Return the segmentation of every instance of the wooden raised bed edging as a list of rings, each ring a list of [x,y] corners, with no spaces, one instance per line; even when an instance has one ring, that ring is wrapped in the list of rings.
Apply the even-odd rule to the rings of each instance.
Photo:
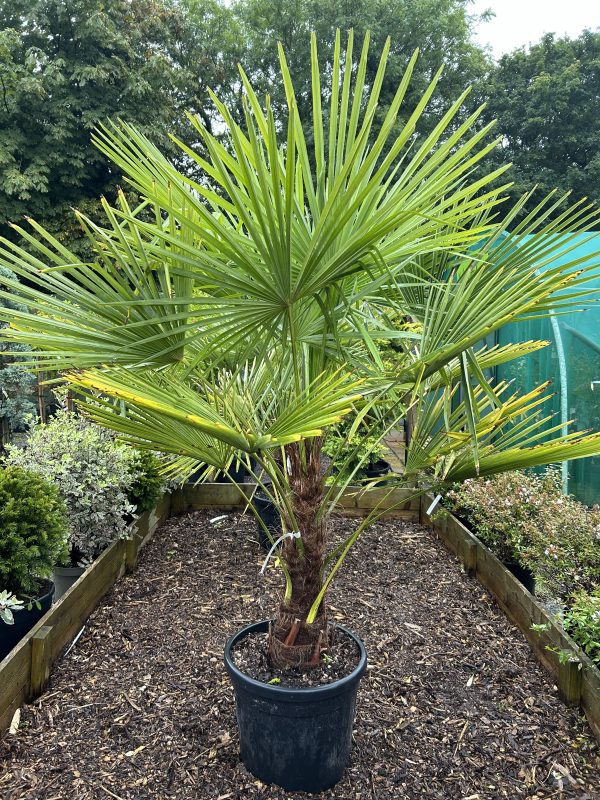
[[[421,522],[432,527],[448,548],[494,597],[497,603],[525,636],[537,658],[555,678],[561,696],[568,705],[581,707],[596,738],[600,743],[600,672],[587,656],[521,583],[472,532],[447,510],[433,512],[434,519],[426,512],[433,500],[433,495],[424,495],[421,499]],[[545,626],[543,630],[532,630],[533,624]]]
[[[74,638],[101,599],[123,573],[134,568],[139,552],[153,535],[155,531],[170,515],[170,495],[166,494],[152,511],[142,514],[133,524],[131,539],[116,541],[101,554],[66,593],[49,610],[34,627],[0,663],[0,733],[9,727],[15,711],[26,701],[35,699],[43,692],[53,664],[58,658],[66,645]]]
[[[206,483],[195,485],[187,485],[173,493],[171,504],[171,515],[181,514],[189,511],[210,508],[218,508],[224,510],[242,510],[248,505],[248,499],[255,490],[255,484],[249,483],[239,484],[239,488],[233,484],[221,483]],[[418,522],[420,513],[420,497],[413,497],[414,490],[402,488],[390,490],[383,487],[373,489],[367,493],[361,491],[361,487],[348,487],[342,496],[338,505],[339,512],[347,516],[365,516],[379,502],[389,494],[388,501],[390,505],[398,503],[405,497],[406,503],[386,515],[392,518]]]

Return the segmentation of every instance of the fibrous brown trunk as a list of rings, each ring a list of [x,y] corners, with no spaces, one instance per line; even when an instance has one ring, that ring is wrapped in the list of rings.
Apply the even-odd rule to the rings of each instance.
[[[321,440],[313,440],[303,445],[295,444],[285,448],[290,473],[291,503],[302,544],[296,539],[286,539],[282,554],[288,568],[292,585],[292,600],[287,604],[281,603],[269,640],[269,655],[274,666],[281,668],[296,668],[303,669],[320,664],[321,651],[327,647],[327,622],[323,603],[313,624],[307,624],[306,619],[310,609],[322,586],[322,569],[325,539],[325,521],[317,518],[323,495],[323,480],[320,463]]]

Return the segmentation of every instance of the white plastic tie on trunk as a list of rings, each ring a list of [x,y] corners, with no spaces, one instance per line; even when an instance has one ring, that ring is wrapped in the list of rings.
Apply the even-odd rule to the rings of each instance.
[[[434,510],[442,498],[442,494],[438,494],[432,502],[426,512],[426,515],[430,515]]]
[[[279,543],[283,541],[287,538],[301,538],[301,531],[294,531],[292,532],[286,532],[275,541],[272,546],[264,561],[261,569],[259,574],[263,574],[272,555]]]

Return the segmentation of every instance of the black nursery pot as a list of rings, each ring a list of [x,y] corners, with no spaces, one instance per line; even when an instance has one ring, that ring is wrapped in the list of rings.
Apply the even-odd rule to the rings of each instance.
[[[275,505],[267,498],[255,493],[252,502],[260,518],[264,524],[269,530],[274,540],[280,537],[282,533],[280,515]],[[272,543],[260,522],[257,519],[257,529],[259,542],[262,548],[266,550],[270,550]]]
[[[391,471],[391,466],[387,461],[380,459],[373,463],[364,467],[364,472],[367,478],[371,479],[375,478],[379,478],[389,474]]]
[[[312,688],[287,688],[263,683],[246,676],[234,665],[231,655],[232,648],[249,634],[267,632],[269,622],[263,621],[247,626],[228,640],[225,650],[225,664],[235,690],[241,757],[246,767],[263,782],[275,784],[289,791],[319,792],[331,787],[340,780],[349,758],[356,697],[359,682],[367,663],[366,651],[361,641],[341,625],[337,628],[355,641],[360,653],[359,663],[351,674],[330,684]]]
[[[54,583],[46,580],[45,593],[36,599],[40,606],[39,608],[33,603],[30,611],[27,608],[14,612],[14,624],[10,625],[0,620],[0,661],[8,654],[42,617],[50,608],[54,599],[55,589]]]
[[[535,577],[533,572],[528,568],[513,562],[508,563],[504,561],[504,566],[517,578],[533,596],[535,593]]]
[[[232,480],[237,483],[241,483],[250,477],[250,472],[241,462],[237,468],[232,466],[229,472],[229,476],[221,472],[215,479],[215,483],[231,483]],[[254,467],[254,462],[251,462],[253,469]]]
[[[214,480],[216,483],[227,484],[233,481],[237,483],[243,482],[248,473],[245,467],[241,466],[238,469],[232,468],[229,473],[231,477],[228,476],[221,472]]]

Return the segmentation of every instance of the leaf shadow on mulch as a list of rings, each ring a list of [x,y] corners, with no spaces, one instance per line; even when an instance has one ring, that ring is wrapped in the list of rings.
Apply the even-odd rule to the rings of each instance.
[[[122,578],[89,620],[75,647],[55,666],[48,690],[34,705],[23,709],[20,730],[0,743],[0,796],[5,800],[115,799],[120,800],[267,798],[271,800],[304,796],[262,784],[246,771],[239,759],[233,695],[221,657],[226,638],[243,624],[272,616],[280,577],[271,566],[264,578],[258,575],[263,554],[255,541],[255,521],[232,513],[211,524],[217,512],[198,512],[168,520],[145,550],[135,573]],[[600,797],[598,748],[578,711],[564,707],[550,678],[536,662],[525,641],[476,581],[466,576],[430,530],[419,526],[387,521],[373,526],[359,540],[329,597],[329,616],[349,626],[366,642],[370,665],[359,690],[352,759],[340,784],[320,797],[347,800],[406,798],[481,800],[564,797],[588,800]],[[334,520],[334,536],[346,535],[355,521]]]

